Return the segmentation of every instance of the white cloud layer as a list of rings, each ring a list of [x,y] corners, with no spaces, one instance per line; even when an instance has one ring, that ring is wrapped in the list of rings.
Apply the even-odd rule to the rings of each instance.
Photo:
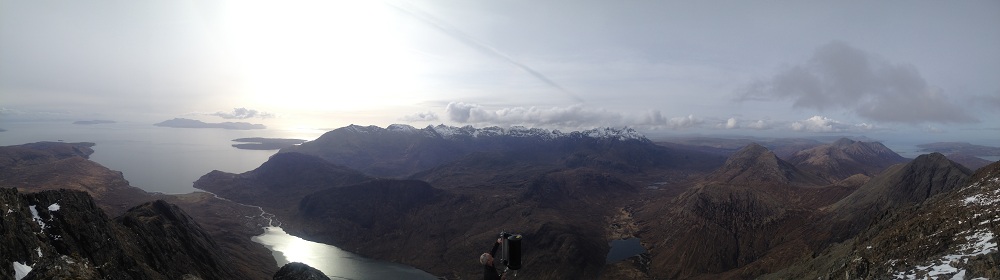
[[[226,112],[220,111],[209,115],[217,116],[226,119],[238,119],[261,118],[261,119],[268,118],[273,118],[274,114],[266,112],[262,112],[254,109],[248,109],[244,107],[235,108],[230,112]]]
[[[649,129],[673,129],[677,130],[698,127],[705,121],[692,115],[677,117],[668,117],[658,110],[651,110],[633,114],[614,112],[603,109],[595,109],[577,105],[562,107],[509,107],[494,109],[488,109],[480,105],[461,102],[452,102],[447,105],[445,110],[448,120],[460,123],[471,124],[500,125],[520,125],[532,127],[547,127],[580,128],[606,126],[628,126]]]
[[[424,112],[403,116],[400,120],[412,122],[423,121],[435,121],[440,120],[438,116],[435,112],[427,111],[429,112]]]
[[[716,127],[722,129],[741,129],[762,130],[766,130],[774,128],[774,122],[767,120],[740,120],[735,117],[731,117],[724,122],[722,122],[717,124]]]
[[[830,133],[847,132],[867,131],[875,128],[873,125],[865,123],[853,124],[844,123],[827,117],[817,115],[805,120],[797,121],[791,123],[790,127],[793,131],[808,132]]]

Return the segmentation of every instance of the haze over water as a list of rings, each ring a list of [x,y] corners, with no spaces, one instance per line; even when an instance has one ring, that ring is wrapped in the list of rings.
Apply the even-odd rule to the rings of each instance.
[[[63,120],[63,122],[22,122],[4,123],[5,132],[0,132],[0,145],[15,145],[43,141],[90,142],[96,143],[90,159],[116,171],[121,171],[131,185],[152,192],[158,192],[170,194],[189,193],[198,190],[191,187],[194,181],[213,170],[235,173],[242,173],[256,168],[274,154],[276,150],[243,150],[232,147],[231,139],[251,137],[295,138],[312,140],[323,132],[275,130],[231,130],[157,127],[150,124],[136,123],[119,123],[88,125],[75,125]]]

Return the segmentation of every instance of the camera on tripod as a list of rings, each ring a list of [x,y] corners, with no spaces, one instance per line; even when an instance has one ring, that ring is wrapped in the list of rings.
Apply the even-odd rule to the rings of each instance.
[[[502,240],[502,250],[500,256],[500,263],[508,270],[513,270],[515,274],[521,267],[521,242],[523,238],[521,234],[517,234],[505,232],[501,232],[500,237]]]

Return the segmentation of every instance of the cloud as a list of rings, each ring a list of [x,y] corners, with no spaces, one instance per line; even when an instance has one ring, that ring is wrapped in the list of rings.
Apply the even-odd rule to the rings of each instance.
[[[537,127],[583,128],[605,126],[628,126],[652,129],[682,129],[695,127],[705,122],[691,115],[684,117],[667,117],[657,110],[651,110],[635,114],[626,114],[599,109],[588,108],[581,105],[577,105],[562,107],[510,107],[495,109],[487,109],[480,105],[461,102],[451,102],[445,107],[446,115],[449,120],[460,123],[502,125],[519,125]]]
[[[436,113],[428,111],[428,112],[417,113],[409,115],[403,116],[400,120],[413,122],[422,121],[437,121],[439,118]]]
[[[217,116],[226,119],[238,119],[261,118],[261,119],[268,118],[273,118],[274,114],[269,113],[265,112],[261,112],[253,109],[242,108],[234,108],[232,112],[224,112],[220,111],[209,115]]]
[[[734,117],[732,117],[723,122],[719,123],[715,126],[718,128],[725,129],[743,129],[762,130],[766,130],[771,129],[775,126],[772,121],[759,120],[753,121],[742,121]]]
[[[782,99],[792,99],[794,107],[822,110],[841,108],[849,109],[868,120],[911,124],[929,122],[958,123],[978,121],[949,100],[943,90],[928,85],[914,65],[892,63],[841,42],[831,42],[817,49],[811,58],[804,63],[787,68],[769,79],[756,81],[737,91],[738,101]]]
[[[700,119],[695,118],[694,115],[689,115],[686,117],[677,117],[669,119],[667,123],[667,127],[674,129],[680,129],[694,127],[705,122]]]
[[[518,107],[502,108],[495,110],[486,109],[479,105],[460,102],[451,102],[446,107],[446,113],[450,120],[462,123],[486,123],[504,125],[518,125],[563,126],[578,127],[595,125],[599,126],[621,124],[622,115],[598,109],[589,109],[579,105],[564,107],[552,107],[546,108],[534,107]]]
[[[745,125],[746,128],[758,130],[767,130],[773,128],[773,123],[772,123],[768,121],[760,120],[756,120],[758,121],[751,122]]]
[[[874,125],[865,123],[855,124],[848,124],[826,117],[817,115],[808,119],[791,123],[790,127],[793,131],[829,133],[834,132],[848,132],[865,131],[875,129]]]
[[[725,124],[725,126],[723,126],[727,129],[732,129],[739,128],[738,122],[736,118],[729,118]]]
[[[988,109],[993,112],[997,112],[1000,111],[1000,91],[998,91],[992,95],[977,95],[972,97],[972,103],[983,107]]]

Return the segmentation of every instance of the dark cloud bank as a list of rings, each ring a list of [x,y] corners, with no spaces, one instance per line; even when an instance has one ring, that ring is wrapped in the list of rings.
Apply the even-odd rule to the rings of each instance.
[[[737,92],[739,101],[778,99],[792,99],[795,107],[821,110],[844,108],[852,110],[862,117],[874,121],[917,124],[926,122],[965,123],[979,121],[950,100],[943,90],[928,85],[914,65],[903,63],[891,63],[875,55],[860,50],[841,42],[832,42],[818,48],[807,62],[784,69],[770,79],[755,81]]]

